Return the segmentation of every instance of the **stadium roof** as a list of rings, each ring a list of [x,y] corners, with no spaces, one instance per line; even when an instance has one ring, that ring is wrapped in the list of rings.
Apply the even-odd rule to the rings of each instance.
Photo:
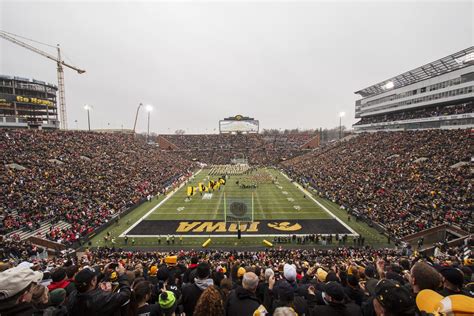
[[[422,66],[406,72],[399,75],[358,91],[354,92],[364,97],[367,97],[379,94],[390,90],[395,89],[428,79],[459,69],[472,65],[474,58],[474,45],[466,49]]]

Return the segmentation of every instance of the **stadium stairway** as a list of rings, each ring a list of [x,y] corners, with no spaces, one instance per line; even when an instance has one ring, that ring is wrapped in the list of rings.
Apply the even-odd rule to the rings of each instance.
[[[49,230],[51,226],[50,221],[46,221],[41,224],[41,227],[35,230],[31,231],[29,230],[21,229],[11,232],[9,235],[17,234],[20,238],[22,240],[26,239],[32,236],[37,236],[44,237],[45,233],[49,232]],[[59,221],[58,223],[54,225],[55,228],[64,229],[71,227],[71,225],[70,224],[63,221]]]

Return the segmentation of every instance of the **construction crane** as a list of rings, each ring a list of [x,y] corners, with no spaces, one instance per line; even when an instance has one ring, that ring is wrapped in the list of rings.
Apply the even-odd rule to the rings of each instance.
[[[37,48],[17,39],[15,36],[19,37],[19,36],[0,30],[0,37],[11,42],[27,49],[43,56],[47,58],[56,62],[57,66],[58,87],[59,95],[60,122],[61,129],[67,129],[67,115],[65,97],[64,75],[63,66],[67,67],[76,71],[80,74],[85,73],[85,70],[80,69],[74,66],[68,64],[64,62],[61,58],[61,52],[59,44],[56,45],[57,51],[57,57],[52,55]]]

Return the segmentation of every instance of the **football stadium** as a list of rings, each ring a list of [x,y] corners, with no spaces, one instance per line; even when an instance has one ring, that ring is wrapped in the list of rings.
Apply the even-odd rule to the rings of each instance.
[[[70,50],[32,37],[67,38],[60,30],[20,35],[25,29],[8,18],[0,33],[1,49],[8,64],[0,80],[0,315],[76,315],[277,316],[358,315],[369,316],[474,315],[474,201],[473,197],[474,151],[474,46],[456,47],[446,54],[446,45],[429,54],[422,47],[407,59],[403,54],[383,60],[383,71],[377,66],[378,54],[355,43],[353,59],[319,63],[320,67],[297,73],[283,65],[306,61],[306,54],[290,49],[304,37],[304,48],[328,30],[307,28],[320,2],[296,4],[246,3],[256,11],[239,11],[243,4],[233,4],[224,11],[219,3],[174,5],[160,2],[138,3],[136,7],[129,4],[60,4],[74,19],[59,18],[86,43],[72,50],[77,64],[68,57]],[[153,58],[125,44],[132,33],[140,39],[143,21],[158,28],[164,23],[176,26],[158,30],[160,45]],[[207,35],[222,36],[223,29],[235,23],[240,27],[231,30],[251,41],[245,30],[257,30],[258,54],[249,46],[206,45]],[[109,22],[118,29],[94,29],[101,36],[113,36],[99,42],[85,37],[90,27],[75,20],[89,6],[111,15],[91,16],[91,26]],[[429,8],[433,18],[441,15],[460,22],[456,15],[472,13],[472,2]],[[264,28],[256,16],[269,22],[273,31],[291,32],[288,47],[266,46],[274,39],[261,37]],[[103,41],[118,42],[120,37],[125,43],[102,64],[75,55],[88,55],[84,48],[97,47],[97,58],[107,49]],[[360,9],[375,10],[388,19],[398,18],[394,12],[363,3]],[[333,29],[335,37],[351,41],[346,32],[338,33],[336,21],[320,23]],[[376,25],[376,16],[364,21],[345,21],[356,28]],[[225,51],[236,54],[227,66],[237,65],[235,69],[219,67]],[[348,4],[334,2],[321,9],[329,15],[332,9],[349,10]],[[130,16],[127,30],[111,16],[113,12]],[[259,81],[257,68],[265,64],[265,74],[278,85]],[[283,20],[295,26],[302,22],[308,33],[287,29]],[[353,101],[341,108],[321,100],[327,96],[339,102]],[[309,71],[318,79],[313,87],[301,76]],[[23,8],[20,3],[5,4],[6,13]],[[307,89],[318,103],[306,109]],[[144,98],[168,101],[168,106],[139,101]],[[336,56],[340,56],[331,37],[326,46]],[[399,8],[418,10],[416,3],[407,2]],[[250,76],[230,78],[232,71],[242,71]],[[359,71],[346,76],[346,62]],[[408,32],[394,31],[401,42]],[[277,106],[288,98],[296,102],[282,107]],[[246,16],[248,26],[235,22]],[[159,20],[151,19],[151,12],[158,12]],[[142,78],[132,75],[146,68]],[[411,23],[420,25],[429,15]],[[176,44],[180,53],[169,53]],[[422,38],[426,45],[437,40]],[[144,48],[157,43],[143,41]],[[246,99],[250,105],[235,105]],[[211,58],[200,56],[203,49]],[[327,66],[338,71],[324,72]]]

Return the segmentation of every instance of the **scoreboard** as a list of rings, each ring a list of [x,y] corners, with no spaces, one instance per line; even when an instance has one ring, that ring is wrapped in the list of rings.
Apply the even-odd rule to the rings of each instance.
[[[220,133],[259,133],[259,121],[249,117],[245,117],[241,115],[235,115],[237,116],[227,118],[219,121],[219,129]]]

